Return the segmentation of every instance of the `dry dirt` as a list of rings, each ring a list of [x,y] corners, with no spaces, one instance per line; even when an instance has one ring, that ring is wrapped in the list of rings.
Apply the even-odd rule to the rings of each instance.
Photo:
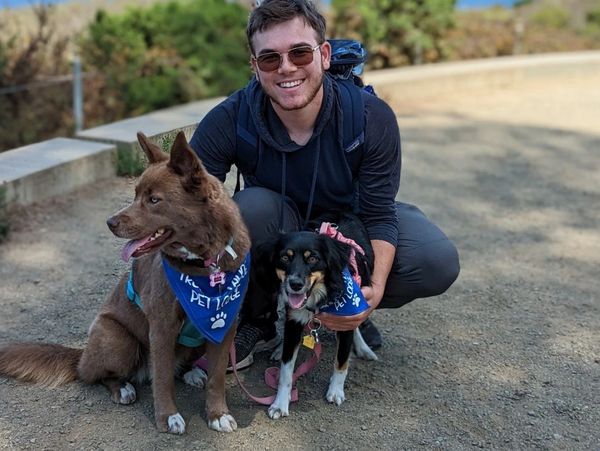
[[[103,387],[77,383],[52,390],[0,378],[0,449],[150,450],[155,449],[513,449],[600,450],[600,280],[600,101],[600,75],[595,78],[563,79],[502,88],[491,92],[464,92],[407,104],[399,91],[390,99],[398,114],[404,143],[403,178],[399,199],[418,204],[458,244],[463,268],[459,280],[444,296],[416,301],[397,311],[377,311],[374,316],[386,339],[377,363],[353,361],[347,385],[347,402],[338,408],[323,400],[331,366],[333,344],[331,335],[324,337],[325,357],[317,369],[300,381],[300,401],[292,406],[291,417],[275,422],[268,419],[264,408],[248,400],[230,377],[228,399],[240,429],[226,436],[206,429],[203,391],[178,383],[177,402],[189,428],[186,436],[172,436],[155,432],[150,389],[142,387],[138,403],[130,406],[114,406]],[[83,347],[87,329],[98,308],[125,267],[119,260],[120,241],[111,236],[103,221],[132,197],[132,180],[120,179],[102,183],[19,213],[11,240],[0,247],[0,343],[16,340],[41,340]],[[242,374],[246,384],[255,392],[266,393],[259,379],[268,362],[263,354],[256,365]]]

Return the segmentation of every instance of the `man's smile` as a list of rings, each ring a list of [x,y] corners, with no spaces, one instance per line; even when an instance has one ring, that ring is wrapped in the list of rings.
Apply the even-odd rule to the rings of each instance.
[[[278,86],[281,88],[293,88],[298,86],[302,84],[304,80],[294,80],[292,81],[287,81],[279,83],[277,83],[277,87]]]

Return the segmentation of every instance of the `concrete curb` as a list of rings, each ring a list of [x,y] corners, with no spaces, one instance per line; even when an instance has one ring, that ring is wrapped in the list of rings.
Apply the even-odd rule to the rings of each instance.
[[[114,177],[116,150],[114,145],[64,138],[57,138],[50,140],[26,146],[9,151],[0,153],[0,186],[6,189],[6,205],[26,205],[43,200],[52,196],[63,194],[91,182]]]
[[[180,131],[183,131],[187,139],[190,139],[200,120],[215,106],[225,98],[219,97],[195,102],[158,111],[149,114],[120,121],[81,131],[77,134],[77,138],[114,144],[117,149],[116,173],[120,174],[127,173],[139,174],[139,169],[143,167],[144,158],[136,138],[136,134],[139,130],[149,137],[165,151],[169,150],[176,134]]]

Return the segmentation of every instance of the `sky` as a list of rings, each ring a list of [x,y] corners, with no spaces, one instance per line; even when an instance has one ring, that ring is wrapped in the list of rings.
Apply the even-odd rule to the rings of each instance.
[[[512,6],[515,0],[457,0],[457,7],[460,9],[489,7],[495,5],[500,5],[508,7]],[[40,0],[0,0],[0,8],[12,8],[24,6],[29,6],[33,3],[38,3]],[[43,0],[47,3],[57,3],[64,0]],[[86,0],[78,0],[84,4]]]

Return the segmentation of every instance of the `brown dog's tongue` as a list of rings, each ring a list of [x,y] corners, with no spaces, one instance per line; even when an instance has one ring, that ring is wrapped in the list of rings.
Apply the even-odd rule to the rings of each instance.
[[[306,294],[288,294],[288,300],[290,305],[293,309],[297,309],[301,307],[303,303],[306,298]]]
[[[131,240],[123,247],[121,255],[123,260],[127,263],[133,254],[138,249],[148,242],[152,236],[152,234],[144,238],[136,240]]]

